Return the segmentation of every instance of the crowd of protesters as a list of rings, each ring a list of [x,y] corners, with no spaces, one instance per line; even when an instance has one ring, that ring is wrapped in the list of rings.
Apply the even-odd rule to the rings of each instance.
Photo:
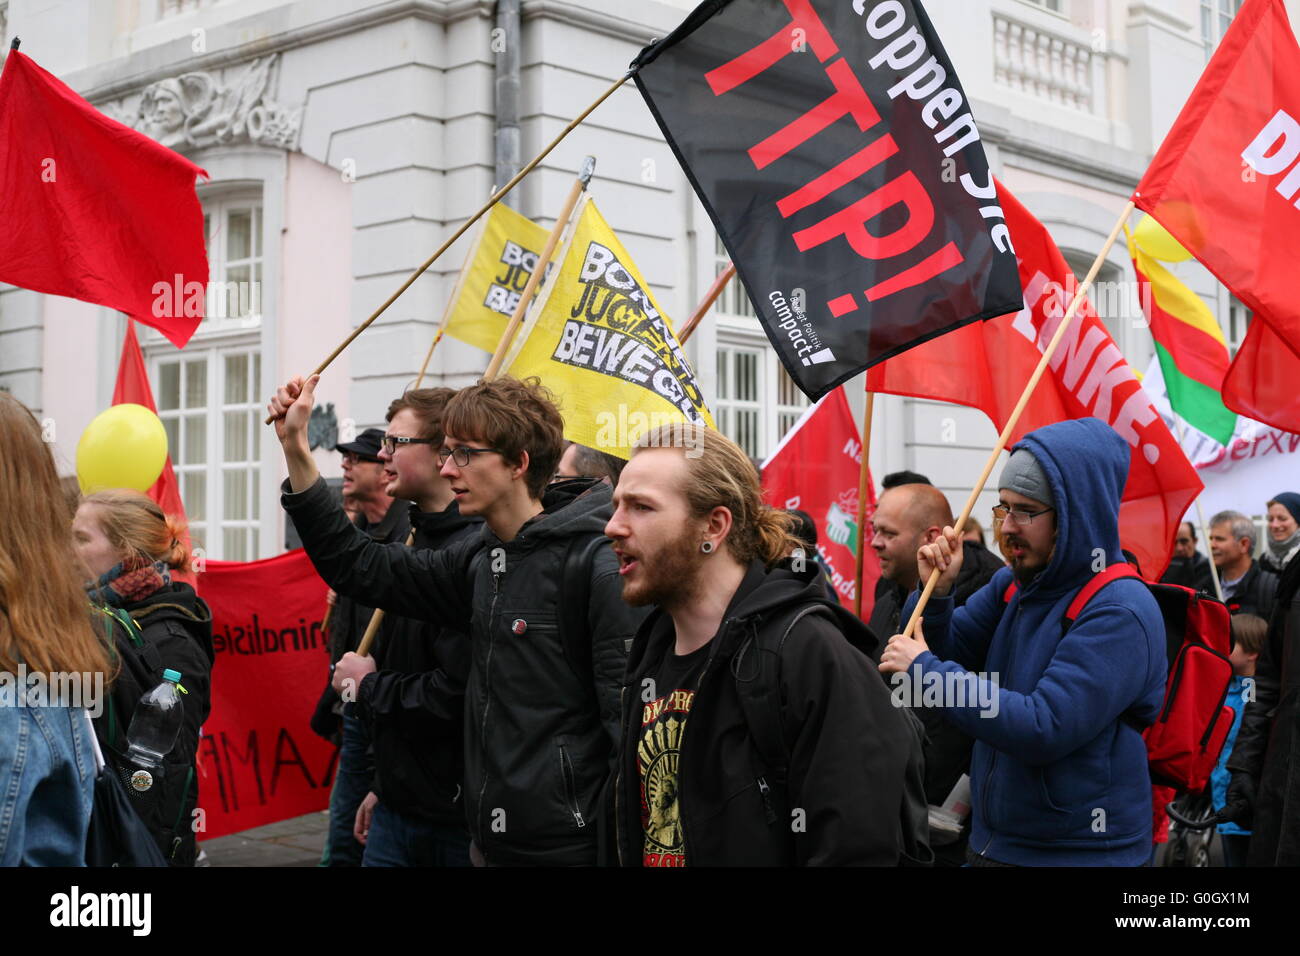
[[[1160,831],[1142,731],[1155,720],[1167,693],[1165,622],[1149,587],[1133,577],[1115,579],[1078,609],[1066,608],[1099,568],[1125,562],[1117,524],[1130,450],[1110,427],[1088,418],[1033,431],[1014,447],[998,480],[989,550],[978,522],[957,530],[948,499],[921,474],[888,475],[865,539],[882,570],[866,624],[839,605],[816,553],[815,522],[765,505],[756,467],[732,441],[704,426],[669,424],[638,435],[628,461],[564,440],[562,412],[541,384],[504,378],[461,389],[411,389],[390,404],[386,425],[342,444],[342,503],[319,474],[306,437],[317,379],[287,381],[269,403],[288,469],[281,502],[330,593],[330,666],[311,727],[340,747],[323,864],[337,866],[600,865],[1147,865]],[[193,865],[196,750],[211,696],[211,614],[190,585],[185,532],[142,493],[103,491],[68,505],[35,418],[13,398],[0,393],[0,504],[30,519],[0,525],[0,672],[96,674],[110,690],[93,722],[76,705],[0,705],[0,864],[83,863],[100,752],[107,773],[129,771],[123,732],[137,703],[167,668],[182,673],[184,724],[149,799],[136,805],[150,838],[169,865]],[[1181,524],[1166,580],[1224,600],[1232,614],[1233,724],[1209,790],[1228,865],[1300,862],[1300,793],[1289,771],[1296,746],[1300,496],[1288,491],[1269,501],[1265,547],[1245,514],[1222,511],[1203,529]],[[905,629],[922,588],[937,571],[933,593],[914,631]],[[385,613],[376,633],[361,646],[376,607]]]

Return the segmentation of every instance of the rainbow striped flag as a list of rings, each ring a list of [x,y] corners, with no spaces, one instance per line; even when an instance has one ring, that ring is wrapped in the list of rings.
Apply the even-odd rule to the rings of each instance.
[[[1238,416],[1224,405],[1220,389],[1231,362],[1224,337],[1214,316],[1199,296],[1180,281],[1136,242],[1130,233],[1128,243],[1139,283],[1151,292],[1141,297],[1165,380],[1170,403],[1175,413],[1194,428],[1225,445],[1231,440]]]

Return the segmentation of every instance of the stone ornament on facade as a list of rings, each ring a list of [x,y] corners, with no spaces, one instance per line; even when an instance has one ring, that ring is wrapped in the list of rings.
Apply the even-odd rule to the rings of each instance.
[[[249,143],[291,150],[296,149],[302,111],[288,109],[268,96],[279,60],[279,53],[254,60],[229,86],[215,73],[191,72],[157,81],[143,90],[133,112],[123,101],[104,110],[110,114],[168,147],[183,152],[214,145]]]

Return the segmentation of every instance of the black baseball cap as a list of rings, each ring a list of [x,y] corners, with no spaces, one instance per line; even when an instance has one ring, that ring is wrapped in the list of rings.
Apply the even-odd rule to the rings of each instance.
[[[341,453],[353,453],[359,458],[367,461],[378,462],[378,458],[385,432],[378,428],[369,428],[360,433],[353,442],[336,444],[335,450]]]

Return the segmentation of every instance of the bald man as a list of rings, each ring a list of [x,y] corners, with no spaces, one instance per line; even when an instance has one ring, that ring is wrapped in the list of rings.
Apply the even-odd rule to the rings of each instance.
[[[909,593],[924,582],[919,581],[917,553],[922,546],[933,543],[954,520],[948,499],[940,490],[927,484],[904,484],[885,489],[881,495],[873,519],[871,545],[880,560],[882,579],[868,627],[878,637],[900,633],[906,622],[900,620],[900,612]],[[973,740],[945,721],[939,708],[916,708],[914,712],[926,727],[925,764],[925,787],[927,802],[941,807],[962,775],[968,772]],[[987,583],[1004,564],[977,542],[963,541],[964,560],[953,591],[957,607]],[[965,862],[966,830],[960,839],[946,845],[933,845],[937,865],[961,865]]]

